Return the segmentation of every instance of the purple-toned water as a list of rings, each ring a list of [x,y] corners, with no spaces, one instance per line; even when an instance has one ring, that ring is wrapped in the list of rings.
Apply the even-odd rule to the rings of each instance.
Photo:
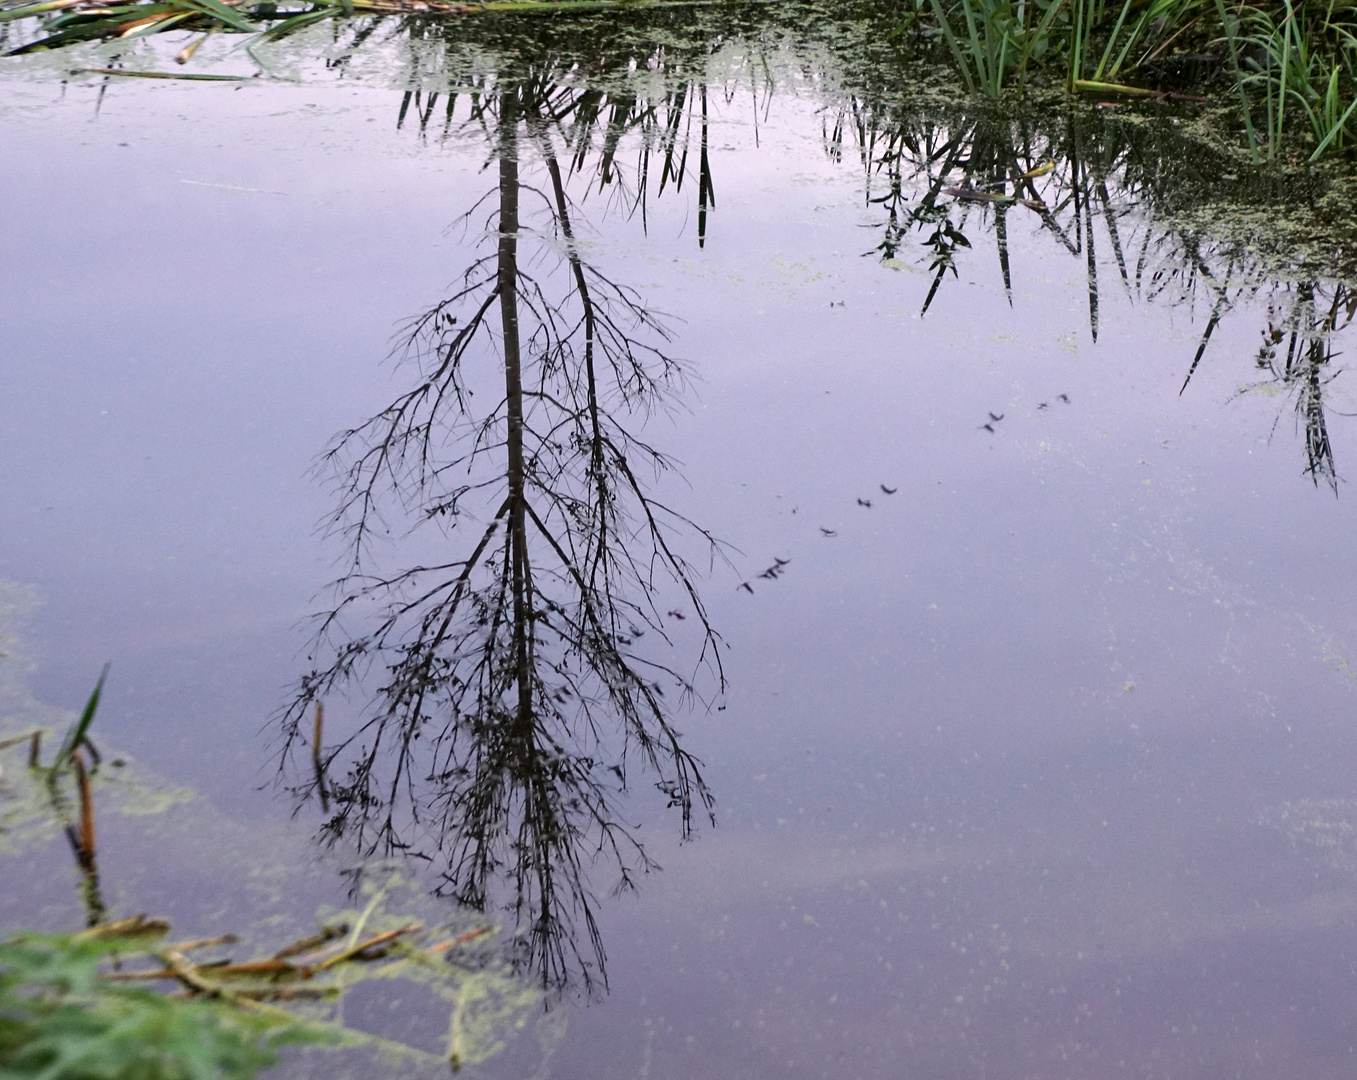
[[[1007,212],[1013,300],[1006,297],[988,206],[973,206],[955,265],[920,318],[934,275],[917,231],[887,263],[875,253],[885,218],[855,144],[825,152],[842,92],[789,77],[773,89],[730,73],[709,96],[709,156],[716,202],[698,239],[696,180],[649,202],[644,224],[585,174],[574,181],[589,258],[668,316],[693,383],[644,433],[682,464],[660,493],[734,549],[701,583],[712,621],[727,642],[724,708],[680,716],[688,745],[706,764],[720,822],[687,844],[644,782],[628,806],[664,871],[600,908],[611,993],[592,1003],[572,998],[478,1070],[490,1077],[1213,1078],[1349,1078],[1357,1060],[1357,731],[1352,718],[1357,584],[1348,570],[1354,515],[1345,485],[1307,472],[1305,413],[1255,362],[1261,334],[1305,284],[1259,269],[1257,295],[1234,294],[1182,394],[1227,261],[1151,298],[1168,225],[1113,182],[1112,207],[1092,224],[1100,273],[1097,342],[1090,335],[1088,265],[1023,206]],[[307,473],[330,437],[384,407],[410,373],[383,363],[398,326],[444,297],[470,258],[477,230],[449,228],[494,185],[493,142],[467,122],[395,125],[402,93],[369,83],[179,84],[85,79],[6,81],[3,92],[0,398],[0,577],[40,601],[20,625],[25,683],[39,702],[76,708],[106,658],[115,665],[99,720],[104,736],[152,771],[197,790],[235,847],[212,856],[138,838],[136,822],[109,827],[130,854],[103,869],[120,909],[172,906],[203,925],[222,915],[186,871],[304,854],[319,819],[273,790],[269,721],[303,666],[304,628],[338,549],[315,532],[332,496]],[[59,847],[6,860],[0,925],[79,923],[70,865]],[[1357,459],[1349,384],[1323,369],[1323,405],[1337,478]],[[1112,219],[1130,266],[1124,287],[1105,224]],[[153,849],[176,870],[166,878],[137,865]]]

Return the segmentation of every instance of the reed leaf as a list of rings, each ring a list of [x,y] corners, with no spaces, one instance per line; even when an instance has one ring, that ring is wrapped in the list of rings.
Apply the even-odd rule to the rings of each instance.
[[[106,663],[96,684],[78,720],[68,731],[50,769],[49,775],[53,781],[69,764],[73,753],[86,739],[96,713],[111,664]]]

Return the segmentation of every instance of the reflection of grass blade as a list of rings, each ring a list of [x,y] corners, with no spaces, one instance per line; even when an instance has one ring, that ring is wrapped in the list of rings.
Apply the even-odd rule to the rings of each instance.
[[[329,804],[322,751],[323,737],[323,724],[324,710],[322,701],[316,700],[312,744],[312,759],[316,785],[323,813],[329,813]]]
[[[1307,470],[1317,488],[1321,475],[1337,496],[1338,480],[1332,446],[1328,435],[1323,405],[1323,392],[1320,372],[1329,359],[1321,341],[1311,343],[1308,370],[1298,407],[1303,415],[1306,434]]]
[[[248,81],[249,77],[207,74],[128,70],[109,68],[81,68],[79,73],[136,78],[184,80],[185,81]]]
[[[1096,188],[1101,203],[1104,218],[1113,247],[1115,258],[1125,287],[1129,297],[1130,293],[1129,278],[1118,230],[1106,182],[1101,180]]]
[[[1180,395],[1185,391],[1201,360],[1212,336],[1219,322],[1226,303],[1226,291],[1221,289],[1191,365],[1180,390]]]
[[[925,299],[920,315],[921,318],[926,314],[937,292],[946,271],[946,266],[939,266]]]
[[[995,226],[996,242],[1005,292],[1011,308],[1013,305],[1012,286],[1006,223],[1006,207],[996,206],[995,215]]]
[[[40,735],[40,730],[34,730],[21,735],[5,739],[0,741],[0,750],[8,749],[25,742],[29,742],[36,736]]]
[[[1093,342],[1097,342],[1099,326],[1099,288],[1095,248],[1093,222],[1094,216],[1092,203],[1085,191],[1084,218],[1087,264],[1087,283],[1089,302],[1090,329]]]
[[[707,214],[709,210],[716,208],[708,152],[708,120],[706,87],[704,83],[700,89],[701,117],[700,134],[698,235],[699,247],[705,246]]]

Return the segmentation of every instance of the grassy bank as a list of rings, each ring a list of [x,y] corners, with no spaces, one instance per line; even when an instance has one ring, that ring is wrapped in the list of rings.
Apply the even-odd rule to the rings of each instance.
[[[1228,95],[1237,105],[1249,153],[1255,163],[1317,159],[1350,146],[1357,133],[1357,6],[1348,0],[1269,0],[1243,4],[1230,0],[954,0],[915,0],[898,33],[944,44],[970,92],[992,98],[1024,90],[1031,80],[1062,84],[1068,93],[1108,98],[1155,97],[1165,100],[1193,100],[1209,94]]]
[[[1357,139],[1357,0],[905,0],[871,4],[867,22],[905,51],[937,53],[953,65],[969,93],[989,100],[1019,94],[1038,86],[1100,101],[1148,98],[1173,103],[1207,99],[1232,103],[1244,147],[1254,163],[1292,164],[1342,153]],[[779,7],[775,0],[488,0],[479,4],[445,0],[298,0],[284,3],[250,0],[0,0],[0,45],[6,29],[19,23],[34,29],[9,45],[8,55],[96,40],[132,39],[173,31],[187,34],[176,60],[183,66],[212,34],[248,35],[254,40],[275,40],[321,21],[346,19],[442,21],[453,25],[487,15],[545,15],[552,21],[658,8]],[[823,20],[861,21],[863,8],[850,4],[816,13]]]

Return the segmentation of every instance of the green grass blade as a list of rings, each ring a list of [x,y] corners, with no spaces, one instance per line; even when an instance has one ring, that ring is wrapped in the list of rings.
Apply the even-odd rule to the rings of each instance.
[[[1098,81],[1102,79],[1113,49],[1119,37],[1127,16],[1131,10],[1132,0],[1125,0],[1119,16],[1105,47],[1104,51],[1097,67],[1092,77],[1092,81]]]
[[[976,92],[976,88],[966,56],[952,28],[939,0],[929,0],[937,18],[939,27],[961,70],[962,76],[968,90],[972,94]]]
[[[1087,0],[1076,0],[1071,23],[1071,39],[1067,80],[1067,90],[1072,91],[1076,82],[1082,77],[1082,49],[1085,31]]]
[[[327,7],[306,12],[292,17],[272,27],[259,36],[261,40],[277,40],[297,30],[326,18],[333,17],[339,14],[340,9],[336,7]]]
[[[1334,125],[1309,158],[1310,163],[1316,161],[1336,138],[1338,138],[1345,129],[1347,124],[1357,109],[1357,96],[1348,107],[1338,122]]]
[[[149,5],[145,4],[138,4],[98,9],[98,12],[82,11],[70,12],[48,20],[44,24],[44,28],[49,34],[70,27],[84,26],[96,22],[103,24],[114,25],[132,18],[139,18],[158,13],[170,14],[177,9],[168,4]]]
[[[252,33],[260,29],[237,11],[218,0],[177,0],[180,6],[209,15],[221,22],[243,32]]]
[[[1009,32],[1006,28],[1001,35],[997,65],[997,79],[996,90],[1002,89],[1008,61],[1008,54],[1011,37]]]
[[[991,88],[991,80],[983,49],[980,43],[971,0],[959,0],[965,16],[971,57],[975,65],[977,82],[988,92]]]
[[[195,16],[198,12],[182,12],[178,14],[165,16],[157,21],[141,27],[126,36],[122,39],[129,40],[161,32],[187,19]]]
[[[1037,42],[1046,39],[1055,18],[1068,0],[1057,0],[1050,5],[1034,33],[1029,35],[1028,39],[1018,66],[1018,72],[1020,80]]]
[[[50,774],[53,778],[66,766],[75,750],[85,739],[96,714],[102,692],[111,664],[106,663],[79,719],[69,730],[52,764]]]
[[[1225,30],[1232,71],[1240,98],[1242,116],[1249,142],[1252,163],[1256,165],[1260,163],[1257,140],[1252,121],[1251,113],[1238,56],[1238,47],[1236,38],[1237,26],[1230,19],[1223,0],[1215,0],[1222,26]]]
[[[1106,73],[1107,78],[1115,78],[1119,73],[1130,49],[1135,43],[1139,41],[1149,21],[1150,12],[1148,10],[1137,23],[1128,36],[1126,41],[1111,67]]]
[[[1276,149],[1279,145],[1284,126],[1284,119],[1286,103],[1288,78],[1291,60],[1292,29],[1294,25],[1294,11],[1289,0],[1284,0],[1288,14],[1283,27],[1283,44],[1275,126],[1269,145],[1269,156],[1275,156]]]
[[[7,57],[19,55],[101,37],[112,32],[115,27],[126,20],[121,18],[100,20],[95,22],[82,24],[47,36],[41,39],[17,47],[2,54]]]
[[[32,4],[16,8],[0,10],[0,23],[39,15],[52,11],[56,11],[71,6],[71,0],[51,0],[51,2]]]

